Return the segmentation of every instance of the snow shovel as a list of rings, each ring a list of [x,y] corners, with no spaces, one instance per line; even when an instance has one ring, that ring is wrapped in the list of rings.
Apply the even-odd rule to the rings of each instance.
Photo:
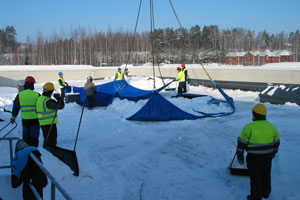
[[[70,150],[66,149],[47,143],[47,141],[51,132],[52,127],[54,123],[55,118],[57,115],[58,109],[60,105],[63,98],[61,98],[58,104],[58,106],[50,128],[48,132],[47,138],[45,143],[44,148],[51,153],[60,160],[70,167],[73,171],[75,176],[79,176],[79,166],[76,153],[75,150],[75,148],[78,136],[79,128],[80,126],[83,113],[84,105],[83,106],[81,114],[80,121],[77,134],[75,145],[73,150]]]
[[[239,164],[238,160],[237,159],[237,155],[235,152],[235,154],[230,165],[230,173],[233,175],[245,176],[249,176],[247,166],[246,168],[246,164],[243,165]]]

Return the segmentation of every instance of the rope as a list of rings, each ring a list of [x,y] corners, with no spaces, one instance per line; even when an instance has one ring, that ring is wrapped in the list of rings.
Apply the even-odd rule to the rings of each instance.
[[[133,45],[135,37],[138,24],[140,13],[142,2],[142,0],[140,0],[138,12],[135,26],[134,33],[132,37],[131,43],[130,46],[129,53],[127,58],[125,67],[124,71],[124,73],[127,68],[127,65],[129,61],[130,57],[133,47]]]
[[[154,90],[156,88],[155,83],[155,56],[154,51],[156,46],[154,41],[154,37],[155,38],[153,33],[155,32],[153,32],[155,29],[154,17],[153,0],[148,1],[150,2],[150,22],[151,32],[150,30],[151,35],[151,39],[152,51],[151,50],[152,58],[153,74],[153,86]]]
[[[182,30],[183,28],[178,17],[173,5],[171,1],[172,0],[169,0],[169,2],[174,13],[179,24],[181,28]]]
[[[183,30],[183,28],[179,19],[172,3],[171,0],[169,0],[169,2],[174,13],[174,15],[175,15],[181,29]],[[204,67],[202,63],[200,62],[199,62],[202,68],[210,80],[214,85],[216,88],[216,83],[214,81],[210,76],[206,69]]]

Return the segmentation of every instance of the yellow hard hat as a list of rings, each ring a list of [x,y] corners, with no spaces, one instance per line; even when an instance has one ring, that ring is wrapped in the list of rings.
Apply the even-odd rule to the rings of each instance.
[[[266,115],[267,110],[266,109],[266,108],[263,104],[259,103],[255,105],[252,109],[252,111],[253,111],[258,114],[262,115]]]
[[[47,82],[43,87],[44,91],[45,90],[53,91],[55,88],[54,89],[54,84],[50,82]]]

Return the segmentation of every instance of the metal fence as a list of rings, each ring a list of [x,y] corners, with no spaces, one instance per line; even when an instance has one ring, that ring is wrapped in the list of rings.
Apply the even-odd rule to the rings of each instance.
[[[51,200],[55,200],[55,196],[56,188],[57,188],[59,192],[63,195],[64,198],[68,200],[72,200],[72,198],[70,196],[63,188],[59,183],[50,173],[44,166],[34,155],[35,154],[30,153],[30,156],[33,160],[39,167],[48,178],[51,182]],[[13,140],[18,140],[21,138],[17,137],[0,137],[0,142],[3,141],[8,141],[9,143],[9,152],[10,165],[0,166],[0,169],[9,168],[10,168],[12,173],[13,169]],[[42,199],[39,195],[34,186],[30,184],[30,187],[34,194],[37,199],[40,200]]]

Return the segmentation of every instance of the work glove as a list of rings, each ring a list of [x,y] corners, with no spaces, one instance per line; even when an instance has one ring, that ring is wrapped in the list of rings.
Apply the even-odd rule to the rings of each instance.
[[[16,119],[15,117],[11,117],[10,122],[12,124],[14,124]]]
[[[56,100],[59,100],[60,96],[60,94],[58,93],[54,93],[53,95]]]
[[[240,165],[243,165],[244,163],[244,156],[243,155],[241,156],[237,156],[237,159]]]

